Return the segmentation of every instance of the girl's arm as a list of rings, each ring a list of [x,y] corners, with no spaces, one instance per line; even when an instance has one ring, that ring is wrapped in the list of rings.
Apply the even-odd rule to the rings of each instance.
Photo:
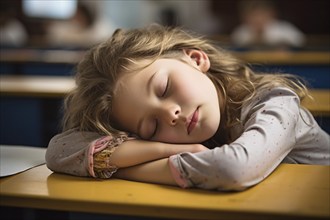
[[[118,137],[104,136],[94,132],[82,132],[75,129],[70,129],[53,137],[48,146],[46,154],[46,163],[48,168],[55,172],[64,173],[79,176],[90,176],[102,178],[109,178],[120,168],[128,167],[159,159],[168,157],[175,154],[183,152],[197,152],[208,149],[203,146],[198,144],[190,145],[175,145],[157,142],[152,142],[133,139],[124,134]]]
[[[114,175],[114,177],[122,179],[134,180],[135,181],[155,183],[161,184],[172,185],[178,185],[175,181],[171,173],[169,165],[169,161],[167,157],[163,159],[157,160],[145,163],[130,167],[126,168],[119,169]]]
[[[172,155],[184,152],[189,152],[193,153],[205,150],[209,150],[202,145],[198,144],[170,144],[159,142],[148,141],[142,140],[130,140],[121,144],[111,156],[109,162],[115,165],[119,168],[129,167],[151,161],[159,159],[166,158]]]
[[[112,146],[104,148],[99,153],[95,153],[93,159],[94,163],[92,176],[103,178],[109,178],[115,173],[125,168],[134,166],[148,162],[153,161],[160,159],[169,157],[169,156],[184,152],[189,152],[193,153],[203,151],[208,149],[202,145],[198,144],[170,144],[158,142],[154,142],[141,140],[129,140],[123,143],[115,149]],[[144,166],[142,167],[153,168],[153,170],[158,175],[163,173],[163,169],[156,171],[159,166],[155,167],[151,166],[154,164],[159,165],[158,163],[151,163],[150,166]],[[134,176],[136,178],[139,174],[143,175],[141,180],[142,181],[145,172],[138,172],[144,168],[140,168],[137,172],[131,172],[124,177],[130,179],[130,174],[138,174]],[[150,172],[149,168],[146,172]]]
[[[63,173],[78,176],[93,176],[93,155],[95,150],[100,150],[102,149],[90,144],[92,143],[99,143],[94,141],[103,137],[95,132],[82,132],[75,129],[70,129],[55,136],[51,139],[48,145],[45,157],[47,167],[51,170],[55,172]],[[120,144],[124,138],[112,138],[113,144]]]

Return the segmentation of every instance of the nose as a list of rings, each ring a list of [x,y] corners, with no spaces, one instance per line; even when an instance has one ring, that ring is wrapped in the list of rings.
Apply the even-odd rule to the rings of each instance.
[[[181,110],[180,106],[176,105],[173,105],[169,106],[165,106],[162,108],[160,117],[168,124],[172,126],[175,126],[177,123],[179,119],[180,113],[181,115]]]

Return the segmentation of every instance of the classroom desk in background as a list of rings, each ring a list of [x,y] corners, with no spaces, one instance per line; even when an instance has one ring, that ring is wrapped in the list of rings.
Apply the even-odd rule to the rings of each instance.
[[[63,211],[135,216],[160,217],[179,219],[247,219],[330,219],[330,166],[285,164],[281,164],[266,180],[256,186],[241,192],[220,192],[195,189],[182,189],[175,187],[115,179],[107,180],[99,180],[88,178],[76,177],[52,172],[44,165],[32,169],[16,175],[0,179],[0,205]]]
[[[2,49],[0,52],[0,62],[7,63],[14,63],[16,64],[31,63],[64,64],[75,64],[79,62],[82,58],[85,53],[85,50],[68,50],[60,49],[62,50],[57,49],[52,50],[48,49]]]
[[[55,50],[47,49],[2,49],[0,52],[0,74],[27,75],[35,75],[58,76],[69,76],[73,74],[74,68],[84,55],[85,51],[81,50],[67,50],[59,49]]]
[[[320,51],[301,51],[297,52],[283,51],[279,50],[279,51],[273,50],[275,51],[232,51],[233,55],[234,55],[247,62],[252,64],[275,65],[295,65],[299,64],[306,65],[330,65],[330,52]]]
[[[33,76],[11,75],[0,75],[0,94],[3,96],[29,97],[52,98],[62,98],[70,91],[75,87],[75,83],[73,77],[59,76]]]
[[[61,119],[63,116],[62,109],[64,96],[72,89],[76,86],[73,78],[61,76],[34,76],[8,75],[0,75],[0,113],[1,121],[0,128],[1,132],[0,139],[0,144],[15,145],[28,145],[42,147],[46,147],[49,141],[53,136],[61,131]]]
[[[326,51],[299,51],[277,50],[251,50],[241,51],[229,50],[232,54],[249,63],[266,64],[304,64],[304,65],[308,64],[315,65],[319,64],[330,65],[330,52]],[[14,63],[19,64],[26,63],[69,64],[77,64],[83,57],[85,53],[85,50],[69,50],[61,49],[63,50],[37,49],[2,49],[0,52],[0,62],[5,63]]]
[[[15,96],[50,97],[63,97],[71,90],[75,87],[75,83],[73,78],[69,77],[47,76],[12,76],[0,75],[0,92],[2,96]],[[315,100],[307,99],[302,104],[312,112],[314,116],[330,116],[330,90],[324,89],[314,89],[310,91],[312,96]]]
[[[283,51],[246,51],[234,52],[233,50],[233,54],[250,64],[253,69],[258,72],[278,73],[288,73],[296,75],[301,77],[308,82],[310,86],[317,89],[330,89],[330,52],[304,51],[295,52]]]
[[[242,51],[228,50],[230,52],[251,65],[256,71],[271,72],[282,72],[295,74],[304,78],[315,88],[319,88],[328,89],[330,82],[330,51],[278,51],[274,50],[256,51]],[[74,68],[86,52],[84,50],[46,49],[3,49],[0,52],[0,74],[27,75],[41,75],[64,76],[69,76],[73,74]]]

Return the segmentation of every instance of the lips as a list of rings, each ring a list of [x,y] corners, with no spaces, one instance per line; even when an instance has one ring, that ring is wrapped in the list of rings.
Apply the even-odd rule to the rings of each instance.
[[[194,112],[191,117],[189,117],[188,125],[187,126],[187,131],[189,135],[196,126],[198,122],[199,111],[198,111],[199,109],[197,108]]]

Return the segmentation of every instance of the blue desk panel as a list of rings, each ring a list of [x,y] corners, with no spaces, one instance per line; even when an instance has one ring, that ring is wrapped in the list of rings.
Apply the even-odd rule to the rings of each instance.
[[[256,66],[257,65],[253,66],[253,68],[258,71],[272,72],[289,73],[297,75],[304,78],[309,84],[312,88],[316,88],[329,89],[330,87],[330,65],[264,65]]]

